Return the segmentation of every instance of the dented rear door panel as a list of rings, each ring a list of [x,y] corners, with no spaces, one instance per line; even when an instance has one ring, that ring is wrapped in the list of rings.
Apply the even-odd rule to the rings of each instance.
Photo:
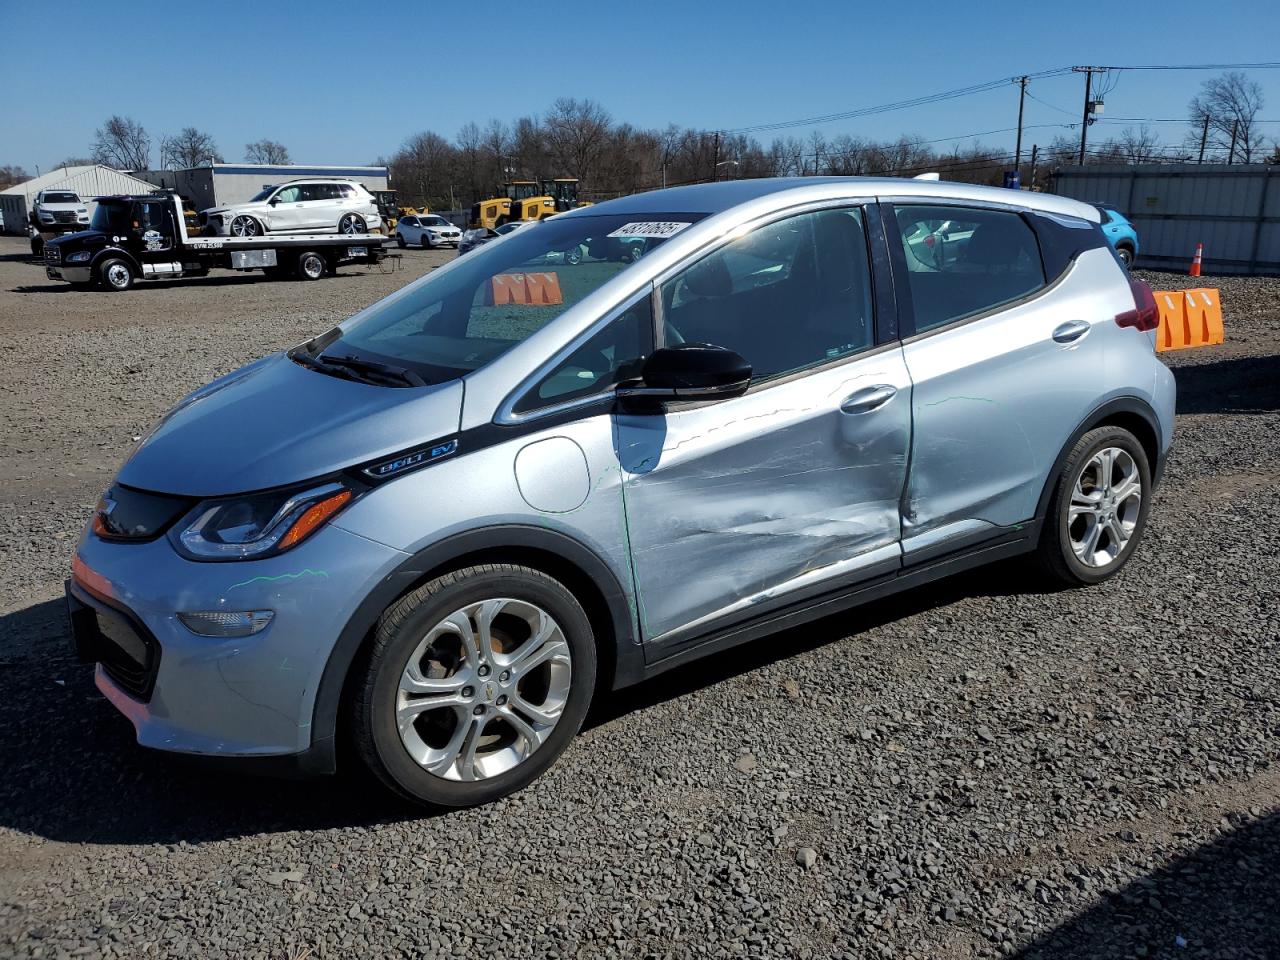
[[[900,346],[892,345],[851,361],[804,374],[734,399],[691,407],[671,406],[665,414],[617,414],[615,428],[641,628],[650,660],[708,632],[810,595],[896,570],[900,565],[900,509],[911,429],[911,386]],[[871,387],[888,387],[889,398],[872,409],[841,409],[850,396],[865,396]]]

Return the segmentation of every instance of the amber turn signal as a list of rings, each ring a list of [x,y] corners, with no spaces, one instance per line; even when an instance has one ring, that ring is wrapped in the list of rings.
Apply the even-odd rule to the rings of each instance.
[[[304,539],[342,508],[352,497],[351,490],[343,490],[311,506],[297,519],[279,543],[279,550],[288,549]]]

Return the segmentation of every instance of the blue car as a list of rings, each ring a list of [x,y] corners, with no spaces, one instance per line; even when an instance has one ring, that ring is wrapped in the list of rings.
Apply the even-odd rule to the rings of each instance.
[[[1132,267],[1140,248],[1137,233],[1131,222],[1117,210],[1104,204],[1093,204],[1102,215],[1102,228],[1104,235],[1126,268]]]

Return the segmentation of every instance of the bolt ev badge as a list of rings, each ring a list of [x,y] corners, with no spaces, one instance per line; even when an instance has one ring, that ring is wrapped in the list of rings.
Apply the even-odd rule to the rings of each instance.
[[[457,437],[453,439],[406,453],[393,459],[384,461],[369,467],[364,468],[363,473],[374,479],[384,479],[455,453],[458,447]]]

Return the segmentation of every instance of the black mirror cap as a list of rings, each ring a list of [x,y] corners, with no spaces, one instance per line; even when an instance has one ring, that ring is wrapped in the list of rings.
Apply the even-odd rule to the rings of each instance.
[[[726,348],[706,343],[683,343],[655,350],[646,360],[641,372],[641,380],[645,391],[668,391],[672,398],[691,399],[739,395],[749,387],[752,371],[752,365],[739,354]]]

